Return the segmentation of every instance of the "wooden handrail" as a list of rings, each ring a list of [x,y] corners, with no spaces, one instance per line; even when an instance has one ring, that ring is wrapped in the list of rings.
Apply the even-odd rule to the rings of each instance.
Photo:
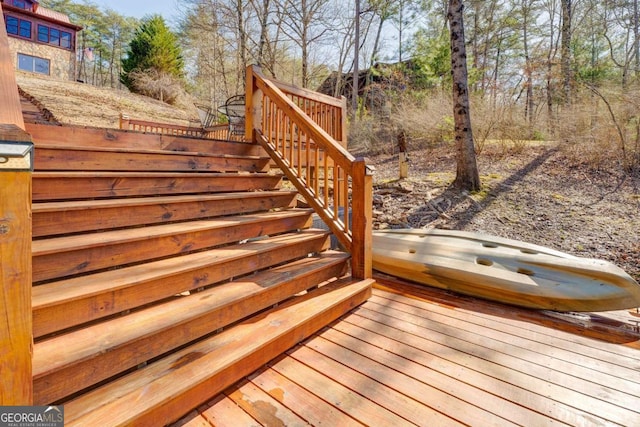
[[[200,127],[194,127],[135,119],[131,119],[126,114],[120,114],[119,129],[124,130],[176,136],[187,136],[205,139],[209,139],[228,140],[232,139],[229,130],[229,126],[225,124],[214,125],[206,128]]]
[[[352,275],[357,278],[370,278],[372,273],[371,259],[372,209],[372,174],[364,159],[354,157],[344,146],[332,136],[331,131],[342,137],[342,111],[334,116],[331,108],[320,105],[322,97],[297,89],[297,98],[292,99],[290,87],[266,78],[257,66],[250,66],[247,70],[245,135],[252,137],[254,141],[260,143],[336,236],[344,248],[351,253]],[[306,114],[307,106],[313,112],[323,112],[332,120],[322,120],[322,114]],[[290,93],[285,93],[280,87],[285,87]]]
[[[0,254],[2,258],[0,265],[0,365],[1,378],[0,383],[0,406],[33,404],[32,361],[31,259],[31,171],[17,171],[0,167]],[[31,143],[31,136],[24,131],[24,124],[11,53],[3,15],[0,12],[0,145],[21,142]],[[0,163],[9,164],[7,157],[0,156]]]

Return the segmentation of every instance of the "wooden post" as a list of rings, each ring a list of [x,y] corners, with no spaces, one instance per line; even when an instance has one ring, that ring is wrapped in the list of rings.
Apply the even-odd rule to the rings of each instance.
[[[31,172],[14,167],[14,160],[11,156],[0,154],[0,406],[33,404],[32,361],[31,257]],[[24,130],[24,124],[11,53],[9,49],[5,24],[2,12],[0,14],[0,147],[6,142],[22,142],[30,145],[31,138]]]
[[[247,67],[246,74],[245,97],[245,139],[249,142],[255,142],[254,129],[259,129],[261,125],[261,108],[262,106],[261,93],[256,84],[254,74],[254,70],[260,71],[260,68],[256,65],[251,65]]]
[[[372,170],[367,166],[364,158],[357,158],[353,165],[352,188],[352,208],[353,212],[352,237],[353,235],[351,252],[352,276],[359,279],[366,279],[372,277],[372,228],[373,218],[372,214],[373,206],[373,200]]]
[[[406,134],[404,130],[401,130],[398,135],[397,139],[399,151],[399,178],[404,179],[408,177],[408,159],[406,151],[407,151],[406,144]]]
[[[119,128],[122,130],[130,130],[130,120],[129,116],[122,113],[120,113],[119,124]]]

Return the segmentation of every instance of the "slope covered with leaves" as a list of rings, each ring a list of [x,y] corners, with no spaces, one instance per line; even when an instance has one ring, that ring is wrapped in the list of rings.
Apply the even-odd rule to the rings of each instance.
[[[187,125],[191,122],[198,122],[197,112],[193,104],[180,106],[172,106],[162,102],[126,91],[90,85],[77,82],[63,81],[31,76],[23,73],[17,73],[16,77],[18,85],[24,92],[37,100],[41,105],[52,113],[57,121],[64,124],[109,128],[118,128],[120,113],[126,114],[132,119]]]

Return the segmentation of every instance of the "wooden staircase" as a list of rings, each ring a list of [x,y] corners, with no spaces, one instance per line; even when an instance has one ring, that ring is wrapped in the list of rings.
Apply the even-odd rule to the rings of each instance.
[[[349,272],[349,254],[329,250],[329,233],[311,228],[313,210],[296,208],[297,192],[279,188],[282,177],[269,169],[270,159],[257,144],[184,138],[108,130],[26,124],[35,144],[35,171],[33,175],[33,260],[33,398],[36,405],[65,404],[66,425],[164,425],[172,422],[370,297],[372,280],[353,279]]]

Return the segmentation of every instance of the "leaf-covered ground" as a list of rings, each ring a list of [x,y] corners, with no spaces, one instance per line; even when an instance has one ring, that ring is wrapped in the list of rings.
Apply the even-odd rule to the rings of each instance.
[[[460,192],[449,187],[455,172],[455,159],[453,150],[441,147],[410,153],[409,178],[398,181],[398,157],[390,155],[377,156],[369,159],[376,168],[374,179],[374,228],[444,228],[481,232],[543,245],[582,257],[599,258],[614,262],[640,282],[640,178],[625,176],[620,173],[595,171],[568,160],[556,144],[537,143],[518,150],[510,150],[498,147],[487,149],[477,158],[483,187],[480,192],[472,194]]]
[[[185,125],[198,121],[197,111],[194,105],[175,107],[144,96],[133,94],[127,91],[103,88],[77,82],[63,81],[28,75],[24,73],[17,73],[16,78],[19,87],[42,107],[50,111],[58,122],[65,124],[70,124],[84,126],[110,128],[118,128],[120,113],[126,114],[133,119]]]

